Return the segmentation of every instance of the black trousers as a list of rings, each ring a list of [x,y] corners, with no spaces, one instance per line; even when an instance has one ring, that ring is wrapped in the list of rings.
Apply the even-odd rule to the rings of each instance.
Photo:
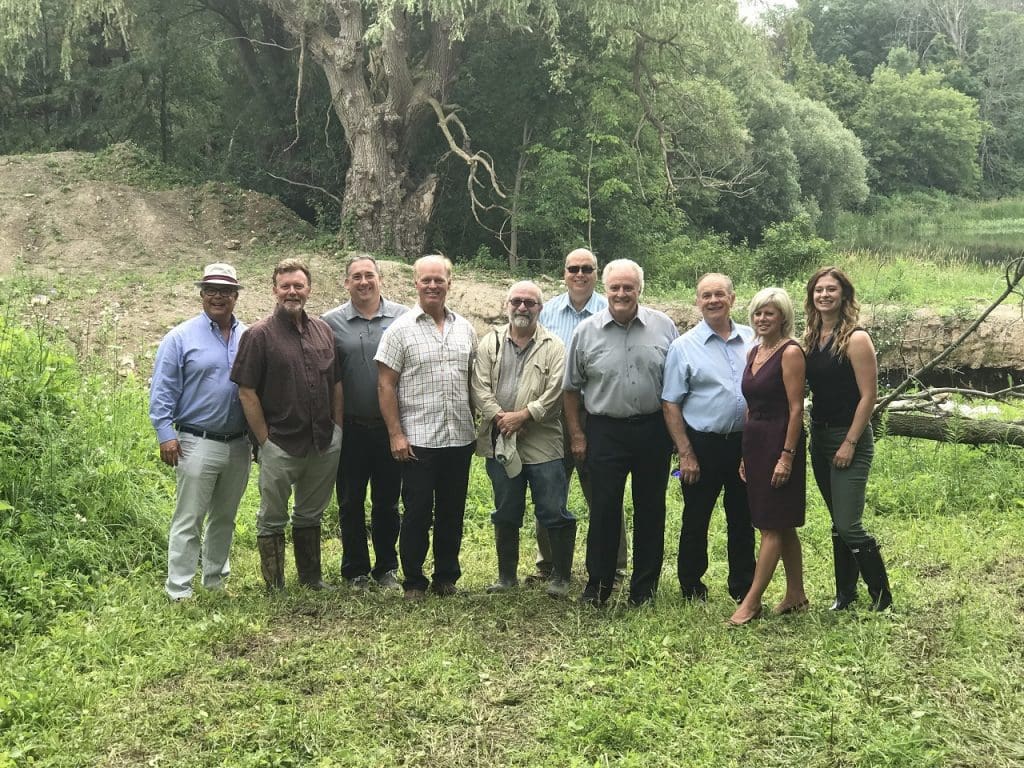
[[[348,580],[371,574],[370,554],[368,546],[365,507],[368,485],[371,498],[370,533],[376,561],[371,573],[376,578],[398,567],[397,544],[400,526],[399,501],[401,486],[401,466],[391,457],[389,437],[383,421],[377,426],[346,419],[344,425],[345,431],[336,484],[339,509],[339,525],[342,548],[341,575]]]
[[[708,591],[702,580],[708,566],[708,532],[711,516],[718,497],[724,489],[724,506],[727,526],[728,586],[731,597],[740,602],[752,584],[755,566],[754,550],[755,538],[748,505],[746,484],[740,480],[738,472],[742,454],[742,431],[729,434],[704,433],[689,429],[687,433],[700,469],[700,480],[692,485],[682,484],[683,508],[677,563],[679,582],[684,595],[702,597]]]
[[[588,574],[588,587],[597,588],[602,601],[608,599],[613,587],[622,521],[622,508],[627,476],[632,478],[633,522],[633,562],[629,598],[635,605],[649,601],[656,592],[664,557],[665,501],[671,451],[671,442],[661,412],[629,419],[619,419],[589,414],[586,425],[587,451],[586,463],[591,476],[592,498],[590,525],[587,538],[586,563]]]
[[[404,589],[425,589],[430,585],[422,570],[430,542],[430,531],[433,526],[434,584],[454,584],[461,575],[459,560],[462,538],[465,507],[473,447],[471,443],[464,446],[440,448],[412,447],[416,460],[401,463],[402,471],[402,498],[404,510],[399,539],[399,549],[404,579]]]

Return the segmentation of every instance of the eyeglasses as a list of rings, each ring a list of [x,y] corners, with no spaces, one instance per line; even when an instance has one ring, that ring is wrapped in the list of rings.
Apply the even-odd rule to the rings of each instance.
[[[574,265],[565,267],[565,270],[571,274],[577,274],[581,272],[587,275],[591,274],[595,271],[595,267],[590,265]]]
[[[528,309],[532,309],[538,306],[540,302],[532,299],[513,298],[509,300],[509,304],[514,308],[519,308],[520,306],[524,306]]]
[[[205,286],[201,288],[201,294],[206,297],[222,296],[226,297],[230,297],[237,294],[237,288],[227,286],[221,287]]]

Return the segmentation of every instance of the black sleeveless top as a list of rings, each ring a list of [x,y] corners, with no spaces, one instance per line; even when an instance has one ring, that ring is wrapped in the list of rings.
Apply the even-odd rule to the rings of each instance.
[[[834,334],[822,348],[815,347],[808,351],[806,358],[806,379],[812,394],[811,417],[813,423],[826,423],[830,426],[839,427],[847,427],[852,423],[860,395],[852,365],[846,355],[841,358],[832,354]]]

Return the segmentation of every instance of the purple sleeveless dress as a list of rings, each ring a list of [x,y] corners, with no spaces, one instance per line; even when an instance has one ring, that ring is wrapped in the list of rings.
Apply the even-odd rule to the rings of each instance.
[[[747,403],[748,415],[743,429],[742,448],[751,520],[755,528],[762,529],[796,528],[804,525],[806,500],[805,476],[806,472],[805,438],[802,426],[792,463],[790,481],[778,488],[771,487],[771,478],[784,446],[788,420],[788,404],[782,373],[783,350],[798,343],[791,340],[781,346],[754,375],[751,370],[756,348],[750,354],[742,377],[742,391]]]

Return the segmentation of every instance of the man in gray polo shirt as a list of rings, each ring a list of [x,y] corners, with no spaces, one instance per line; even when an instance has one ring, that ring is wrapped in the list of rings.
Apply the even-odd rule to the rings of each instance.
[[[568,350],[564,383],[564,413],[574,458],[588,463],[593,495],[586,558],[588,582],[580,601],[598,606],[609,599],[613,586],[626,478],[632,475],[633,523],[633,567],[629,597],[630,605],[640,605],[652,600],[656,591],[664,555],[665,498],[672,445],[662,414],[661,397],[665,357],[678,332],[672,320],[664,313],[638,305],[643,288],[643,269],[632,260],[620,259],[607,264],[602,275],[609,307],[579,324]],[[578,414],[581,396],[587,412],[585,431]]]
[[[391,589],[400,588],[396,575],[398,560],[396,548],[400,524],[398,503],[401,487],[401,468],[391,455],[387,428],[381,415],[377,393],[378,367],[374,359],[382,334],[408,308],[381,297],[381,273],[375,259],[368,254],[356,253],[347,261],[344,285],[351,300],[321,316],[334,332],[336,353],[341,365],[345,407],[344,423],[345,433],[337,475],[337,493],[340,535],[342,546],[341,574],[351,587],[366,588],[373,580],[380,586]],[[370,533],[376,561],[372,571],[367,540],[365,505],[368,485],[371,489]]]

